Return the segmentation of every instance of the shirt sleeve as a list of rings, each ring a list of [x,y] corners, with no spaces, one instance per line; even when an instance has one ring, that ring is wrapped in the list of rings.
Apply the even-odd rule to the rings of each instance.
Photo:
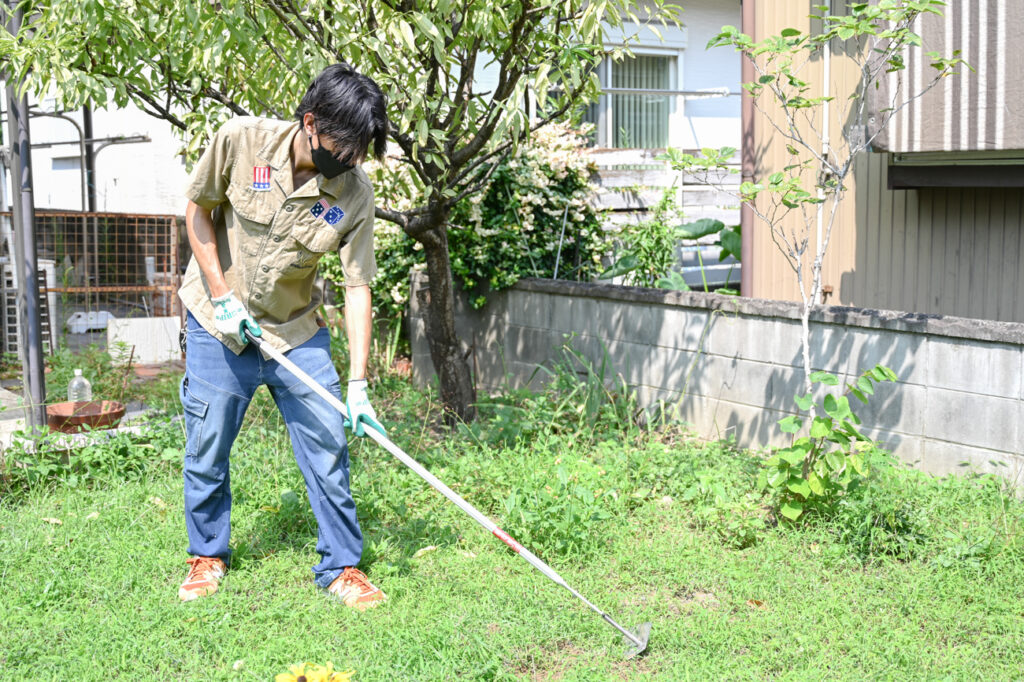
[[[231,180],[231,173],[234,163],[237,146],[237,131],[240,125],[236,118],[224,124],[214,135],[195,167],[191,176],[185,193],[187,198],[202,207],[210,210],[227,201],[227,190]]]
[[[373,230],[374,220],[374,199],[371,191],[357,219],[356,225],[345,235],[345,242],[340,249],[339,256],[345,279],[345,285],[350,287],[366,285],[370,284],[377,272],[374,250]]]

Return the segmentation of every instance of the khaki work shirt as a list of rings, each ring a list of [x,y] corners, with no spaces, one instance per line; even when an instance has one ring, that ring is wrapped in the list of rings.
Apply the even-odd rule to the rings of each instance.
[[[245,116],[226,122],[216,133],[195,168],[186,191],[187,198],[213,213],[219,260],[228,286],[262,327],[263,337],[282,352],[303,344],[317,332],[316,312],[321,303],[320,291],[313,286],[319,261],[325,253],[338,249],[347,287],[369,284],[376,273],[373,243],[374,198],[371,184],[359,167],[328,180],[321,173],[301,187],[292,188],[291,144],[300,124]],[[179,294],[183,304],[196,318],[200,325],[238,355],[245,347],[216,330],[208,285],[194,256],[189,263]]]

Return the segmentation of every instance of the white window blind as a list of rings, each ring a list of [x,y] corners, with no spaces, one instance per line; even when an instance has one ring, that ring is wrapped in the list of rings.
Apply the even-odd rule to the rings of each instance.
[[[603,86],[612,90],[588,109],[584,119],[597,125],[597,145],[619,148],[663,148],[669,146],[669,126],[675,96],[656,91],[674,90],[673,69],[676,56],[636,55],[617,62],[606,63],[600,72]],[[619,89],[639,92],[616,93]]]

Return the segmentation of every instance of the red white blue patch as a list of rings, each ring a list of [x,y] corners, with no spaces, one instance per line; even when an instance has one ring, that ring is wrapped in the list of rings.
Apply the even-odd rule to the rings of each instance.
[[[310,213],[316,218],[318,218],[326,212],[329,208],[329,204],[326,199],[321,199],[310,209]]]
[[[324,216],[324,220],[330,225],[334,225],[341,221],[345,214],[341,208],[334,206]]]
[[[268,166],[257,166],[253,168],[253,181],[252,188],[256,191],[269,191],[271,188],[271,168]]]

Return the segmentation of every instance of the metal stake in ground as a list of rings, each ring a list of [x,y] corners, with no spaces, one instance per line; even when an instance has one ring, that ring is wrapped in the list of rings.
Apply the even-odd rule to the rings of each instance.
[[[366,428],[366,434],[389,452],[511,549],[544,575],[567,590],[605,620],[625,637],[627,644],[625,658],[631,658],[646,650],[652,623],[646,622],[631,630],[626,629],[575,590],[551,567],[516,541],[492,521],[447,486],[402,450],[389,439],[372,428]],[[246,329],[245,336],[261,350],[288,370],[305,385],[320,396],[347,418],[349,413],[342,402],[300,369],[279,351]]]

